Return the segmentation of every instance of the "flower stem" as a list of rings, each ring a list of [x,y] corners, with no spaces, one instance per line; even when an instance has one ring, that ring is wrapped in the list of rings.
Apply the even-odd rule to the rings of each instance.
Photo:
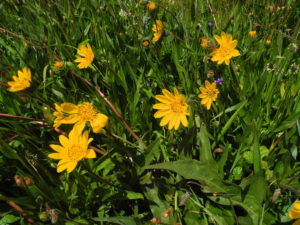
[[[109,107],[111,108],[115,115],[116,115],[123,125],[135,139],[139,142],[141,141],[141,140],[130,127],[126,122],[119,112],[118,111],[114,106],[102,92],[95,86],[92,83],[85,79],[79,76],[75,71],[71,70],[71,74],[82,80],[84,82],[96,90],[97,92]]]
[[[240,87],[239,82],[233,67],[233,63],[230,63],[230,64],[229,68],[232,80],[234,84],[235,88],[234,88],[240,100],[241,100],[242,96],[242,92]]]

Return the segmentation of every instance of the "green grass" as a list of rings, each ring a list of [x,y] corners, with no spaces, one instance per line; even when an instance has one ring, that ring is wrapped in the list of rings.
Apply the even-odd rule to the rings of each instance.
[[[274,1],[159,1],[157,10],[149,12],[144,1],[94,0],[69,1],[2,0],[0,4],[0,70],[1,78],[0,99],[0,216],[0,224],[27,224],[30,216],[38,224],[49,224],[57,219],[56,224],[154,224],[153,218],[159,218],[162,224],[176,225],[211,224],[225,225],[236,224],[292,224],[288,212],[300,193],[299,171],[300,100],[299,45],[300,8],[296,0]],[[54,151],[48,145],[59,144],[57,132],[52,127],[54,119],[54,103],[69,102],[79,104],[86,101],[93,103],[98,112],[106,114],[109,118],[109,125],[99,134],[95,134],[88,128],[90,136],[94,138],[92,145],[105,152],[94,159],[82,160],[72,173],[56,173],[57,162],[46,156]],[[188,127],[173,131],[159,125],[160,120],[153,117],[155,111],[152,106],[159,102],[153,98],[165,88],[171,91],[175,86],[187,99],[190,113]],[[199,38],[205,37],[215,44],[214,36],[222,33],[232,34],[241,56],[232,59],[230,66],[210,61],[210,50],[201,48]],[[217,100],[209,111],[200,104],[199,87],[204,85],[205,79],[211,82],[222,77],[224,81]],[[7,91],[6,83],[24,66],[30,68],[32,73],[31,87],[21,92],[12,93]],[[78,45],[89,42],[95,52],[95,59],[88,69],[79,70],[74,62]],[[162,20],[165,27],[165,35],[161,40],[146,47],[142,45],[143,40],[151,40],[153,33],[151,27],[156,19]],[[103,93],[141,140],[137,141],[123,125],[118,117],[95,89],[74,74],[91,83]],[[14,175],[30,178],[35,184],[17,186]],[[8,114],[46,122],[50,126],[41,126],[32,121],[4,116]],[[21,216],[8,202],[13,202],[20,206],[29,216]],[[58,58],[64,61],[65,67],[57,70],[53,65]],[[67,133],[71,130],[72,125],[62,125],[61,129]],[[253,38],[248,35],[249,30],[257,30],[257,36]],[[211,69],[215,73],[212,78],[206,76]],[[272,40],[269,46],[265,44],[265,40]],[[212,27],[207,22],[215,22]]]

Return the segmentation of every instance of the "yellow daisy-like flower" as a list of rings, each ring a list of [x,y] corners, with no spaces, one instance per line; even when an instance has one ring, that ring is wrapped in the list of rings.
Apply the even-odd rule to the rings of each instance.
[[[147,4],[147,8],[150,10],[155,10],[157,7],[156,3],[152,2],[150,2]]]
[[[31,70],[25,67],[21,69],[23,70],[18,70],[18,76],[15,76],[15,75],[11,78],[14,80],[7,83],[9,87],[7,90],[11,92],[17,92],[25,89],[29,87],[30,87],[31,79]]]
[[[202,37],[201,39],[200,37],[201,44],[200,44],[202,48],[207,48],[209,45],[209,39],[208,39],[204,37]]]
[[[201,94],[198,95],[198,97],[202,99],[201,102],[201,104],[205,106],[207,109],[208,111],[211,107],[211,105],[214,100],[215,102],[219,93],[219,91],[216,87],[216,82],[213,82],[212,84],[208,81],[206,79],[205,83],[205,87],[200,87]]]
[[[265,44],[269,46],[271,43],[271,39],[270,41],[269,39],[265,41]]]
[[[153,23],[152,31],[154,32],[153,35],[154,36],[151,41],[154,42],[156,42],[160,40],[164,33],[164,26],[161,20],[156,20],[154,25]]]
[[[59,140],[61,145],[50,145],[51,148],[56,151],[56,153],[52,153],[47,156],[50,158],[60,160],[57,165],[57,172],[59,173],[65,170],[69,173],[73,171],[77,165],[79,161],[85,158],[96,158],[96,155],[93,149],[88,149],[89,144],[91,143],[93,139],[88,137],[88,131],[86,131],[82,134],[74,127],[70,133],[68,139],[66,136],[62,135],[59,136]]]
[[[186,116],[190,115],[188,111],[188,106],[183,95],[179,94],[178,90],[174,87],[174,95],[167,90],[165,89],[162,90],[163,95],[156,95],[155,98],[156,99],[161,102],[157,104],[153,105],[153,108],[158,110],[154,115],[155,118],[159,118],[163,117],[160,123],[160,126],[164,126],[168,124],[168,128],[169,130],[173,129],[177,130],[181,122],[186,128],[188,126],[188,122]]]
[[[221,37],[217,35],[213,36],[220,45],[220,47],[213,50],[210,54],[211,57],[212,55],[212,61],[216,61],[219,63],[217,64],[222,64],[224,61],[226,65],[229,65],[230,64],[230,60],[232,57],[236,57],[240,55],[240,52],[234,48],[237,46],[237,40],[232,40],[232,35],[222,32]]]
[[[300,218],[300,201],[296,201],[293,203],[293,207],[289,212],[289,214],[288,214],[290,218],[295,219],[296,219]]]
[[[57,61],[54,63],[54,67],[58,69],[62,68],[64,65],[65,64],[61,61]]]
[[[77,128],[80,132],[84,129],[86,122],[90,122],[92,129],[94,133],[98,133],[106,126],[108,122],[108,118],[105,114],[97,113],[92,104],[88,102],[84,102],[81,104],[77,105],[70,103],[62,103],[61,105],[55,104],[56,111],[53,113],[56,118],[54,122],[54,127],[58,127],[62,124],[75,124],[73,129]]]
[[[93,62],[94,58],[94,54],[92,49],[89,43],[85,46],[86,45],[80,45],[78,50],[77,53],[78,55],[82,56],[82,58],[78,58],[73,61],[79,63],[77,66],[79,69],[83,69],[86,68]]]
[[[251,37],[255,37],[257,34],[256,30],[252,30],[254,31],[249,31],[249,34]]]

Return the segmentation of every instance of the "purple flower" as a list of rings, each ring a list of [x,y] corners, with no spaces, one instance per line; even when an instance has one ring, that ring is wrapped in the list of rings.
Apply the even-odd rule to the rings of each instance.
[[[214,22],[209,21],[208,24],[209,28],[210,27],[214,26]]]
[[[216,80],[213,81],[215,82],[219,85],[222,86],[223,82],[223,78],[219,78]]]

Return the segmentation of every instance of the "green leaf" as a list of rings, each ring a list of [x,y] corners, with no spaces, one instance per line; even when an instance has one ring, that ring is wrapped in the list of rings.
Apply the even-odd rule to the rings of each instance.
[[[215,192],[224,193],[239,194],[240,191],[239,188],[233,185],[226,185],[222,180],[216,171],[217,171],[217,167],[216,167],[209,162],[202,162],[194,160],[178,160],[180,161],[162,163],[148,166],[144,167],[144,169],[165,169],[170,170],[177,173],[182,176],[186,179],[193,179],[198,181],[202,184],[208,187],[203,188],[208,192]]]

